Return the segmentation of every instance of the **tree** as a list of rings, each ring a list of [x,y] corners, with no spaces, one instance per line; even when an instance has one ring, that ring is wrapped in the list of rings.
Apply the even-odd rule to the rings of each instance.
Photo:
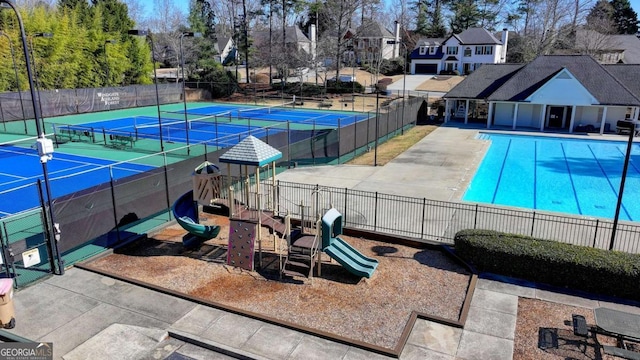
[[[450,18],[450,28],[453,33],[460,33],[470,27],[476,27],[480,25],[481,17],[481,13],[478,8],[476,2],[473,0],[462,0],[460,1],[455,1],[451,3],[450,8],[452,14]]]
[[[613,20],[617,27],[617,32],[620,34],[629,34],[634,35],[638,33],[638,26],[639,22],[638,19],[637,14],[632,8],[629,0],[612,0],[610,3],[613,9]]]
[[[586,27],[590,30],[596,31],[602,34],[611,34],[615,32],[615,24],[613,19],[614,9],[612,5],[606,0],[599,0],[594,6],[589,13],[586,18]]]

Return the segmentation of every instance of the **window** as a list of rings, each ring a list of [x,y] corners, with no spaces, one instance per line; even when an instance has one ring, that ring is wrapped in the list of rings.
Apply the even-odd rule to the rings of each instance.
[[[493,53],[493,46],[476,46],[475,49],[475,54],[478,55],[492,55]]]
[[[434,55],[436,53],[437,47],[435,46],[431,47],[428,49],[430,50],[429,53],[430,55]]]
[[[464,56],[466,57],[470,57],[471,55],[471,49],[470,47],[466,47],[464,51]]]
[[[453,62],[447,62],[445,65],[445,69],[448,71],[452,71],[457,70],[457,63]]]
[[[447,46],[446,50],[446,54],[449,55],[457,55],[458,53],[458,47],[456,46]]]
[[[420,46],[419,49],[419,54],[421,55],[425,55],[426,53],[427,47],[425,46]]]
[[[365,41],[361,40],[357,42],[358,44],[358,46],[356,46],[360,49],[363,49],[364,47],[364,42]]]
[[[480,68],[483,64],[481,63],[474,63],[474,70],[476,70]]]

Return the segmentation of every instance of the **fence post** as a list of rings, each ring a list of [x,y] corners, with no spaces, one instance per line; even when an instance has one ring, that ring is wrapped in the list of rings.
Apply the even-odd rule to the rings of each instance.
[[[346,227],[347,225],[347,194],[348,188],[345,187],[344,196],[344,211],[343,222],[343,226]]]
[[[532,216],[532,220],[531,231],[530,236],[533,237],[534,228],[535,222],[535,215],[536,215],[535,211],[533,211]]]
[[[473,230],[474,228],[474,231],[477,227],[477,223],[478,209],[478,204],[475,204],[474,222]]]
[[[287,126],[287,153],[288,167],[286,168],[290,169],[291,167],[291,161],[290,142],[290,122],[288,119],[286,124]]]
[[[424,239],[424,231],[426,211],[426,198],[423,198],[422,214],[421,225],[421,234],[420,239]]]
[[[338,164],[340,164],[340,158],[341,154],[340,153],[341,135],[341,120],[342,119],[338,118],[338,130],[337,128],[338,136],[338,140],[337,144],[338,148],[337,150]]]
[[[599,219],[596,219],[596,223],[594,235],[592,247],[595,248],[596,246],[596,242],[597,236],[599,225]]]
[[[376,190],[375,194],[375,198],[374,213],[374,232],[377,231],[377,221],[378,203],[378,193]]]
[[[111,165],[109,166],[110,178],[111,197],[112,199],[113,213],[114,221],[117,237],[117,241],[120,242],[120,231],[117,216],[117,209],[116,205],[117,205],[116,201],[115,188],[113,173],[113,166]]]

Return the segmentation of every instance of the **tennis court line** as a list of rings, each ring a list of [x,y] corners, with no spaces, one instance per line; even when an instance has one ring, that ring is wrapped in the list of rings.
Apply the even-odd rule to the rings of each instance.
[[[17,178],[20,179],[28,179],[25,177],[23,177],[13,174],[4,173],[0,172],[0,175],[4,176]]]

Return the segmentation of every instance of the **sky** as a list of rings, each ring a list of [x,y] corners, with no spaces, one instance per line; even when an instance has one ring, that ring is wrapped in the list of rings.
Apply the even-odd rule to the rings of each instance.
[[[175,1],[175,6],[177,6],[182,12],[186,14],[188,13],[189,3],[191,1],[185,0]],[[141,2],[145,8],[146,13],[153,11],[154,5],[154,0],[141,0]],[[630,0],[631,6],[640,17],[640,0]]]

